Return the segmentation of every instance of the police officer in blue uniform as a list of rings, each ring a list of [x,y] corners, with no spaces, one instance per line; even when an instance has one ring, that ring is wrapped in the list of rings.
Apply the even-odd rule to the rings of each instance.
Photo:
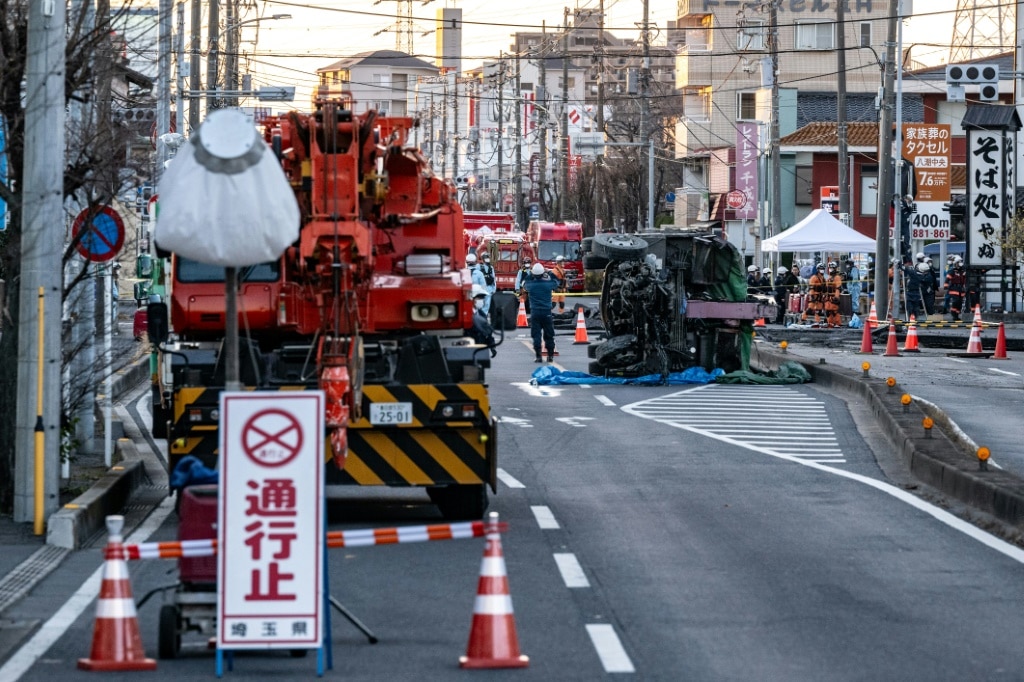
[[[539,263],[535,263],[530,270],[530,275],[524,279],[523,286],[528,296],[531,310],[530,319],[531,333],[535,355],[535,362],[542,363],[542,338],[547,351],[547,361],[552,362],[554,358],[555,347],[554,340],[554,330],[552,312],[552,293],[561,286],[559,281]]]

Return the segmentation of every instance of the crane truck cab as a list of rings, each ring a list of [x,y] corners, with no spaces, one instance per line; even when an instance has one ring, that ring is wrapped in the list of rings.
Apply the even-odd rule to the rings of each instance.
[[[527,232],[527,238],[533,247],[540,262],[547,268],[554,268],[556,256],[561,256],[565,259],[563,265],[566,275],[566,289],[571,292],[584,292],[583,248],[582,250],[583,226],[578,222],[551,222],[535,220],[530,222]]]

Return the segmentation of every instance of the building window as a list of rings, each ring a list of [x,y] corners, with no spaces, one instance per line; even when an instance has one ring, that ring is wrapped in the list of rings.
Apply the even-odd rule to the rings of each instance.
[[[812,205],[813,178],[813,167],[807,166],[797,166],[795,169],[795,196],[794,200],[796,205]]]
[[[738,28],[737,39],[737,49],[741,51],[757,51],[765,49],[765,28],[764,21],[760,20],[747,20]]]
[[[756,92],[741,92],[737,94],[737,120],[753,121],[757,119]]]
[[[877,165],[863,165],[860,169],[860,174],[859,211],[861,216],[875,216],[877,212],[878,190],[878,169]]]
[[[835,23],[801,23],[796,25],[796,49],[803,50],[833,50],[835,43]]]
[[[710,87],[702,88],[689,88],[684,91],[684,114],[687,119],[691,121],[710,121],[711,113],[712,91]]]
[[[573,89],[575,86],[575,76],[569,76],[567,80],[567,85],[564,85],[561,76],[559,76],[558,81],[558,89]]]
[[[860,25],[859,46],[864,47],[873,45],[872,36],[872,26],[871,22],[861,22]]]

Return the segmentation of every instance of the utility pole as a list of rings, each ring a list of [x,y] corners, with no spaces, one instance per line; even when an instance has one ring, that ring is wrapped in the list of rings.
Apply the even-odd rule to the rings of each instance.
[[[597,86],[597,105],[596,120],[597,132],[603,136],[605,132],[604,111],[604,23],[605,17],[604,0],[600,0],[599,7],[599,21],[597,55],[598,63]],[[599,147],[602,152],[596,156],[595,171],[595,183],[598,198],[605,195],[601,190],[604,161],[603,144]],[[607,207],[607,201],[599,201],[599,207]]]
[[[177,54],[176,77],[176,121],[179,131],[183,134],[189,130],[184,118],[185,89],[183,76],[185,35],[185,11],[184,2],[179,1],[177,7],[177,22],[178,26],[176,50]]]
[[[459,72],[453,69],[454,92],[453,101],[453,139],[452,162],[453,168],[452,170],[453,176],[458,176],[460,171],[459,162]]]
[[[895,99],[896,44],[899,19],[899,0],[889,0],[884,80],[883,89],[884,93],[882,110],[880,114],[878,154],[879,158],[879,171],[876,219],[876,238],[874,298],[878,314],[885,317],[889,309],[889,290],[888,269],[890,244],[889,243],[889,208],[892,197],[890,192],[894,185],[894,172],[892,152]]]
[[[547,91],[546,58],[545,52],[546,44],[546,20],[542,24],[542,35],[540,59],[540,83],[539,88],[536,92],[538,126],[540,134],[538,180],[539,184],[538,201],[538,218],[543,220],[548,217],[545,208],[547,153]]]
[[[440,140],[441,152],[441,175],[442,179],[447,178],[447,161],[448,139],[448,79],[446,74],[443,83],[442,111],[441,109],[442,118],[441,141]]]
[[[35,521],[35,534],[42,535],[44,518],[58,508],[62,346],[61,341],[62,245],[64,240],[63,179],[65,140],[65,65],[66,3],[29,2],[25,78],[25,153],[23,165],[22,247],[18,319],[19,327],[17,383],[19,397],[16,410],[15,441],[14,520],[20,522]],[[99,19],[109,23],[109,11]]]
[[[163,170],[163,163],[168,157],[168,146],[160,140],[160,136],[170,131],[170,91],[172,18],[173,0],[159,0],[158,67],[156,126],[157,154],[156,167],[152,179],[155,186],[158,182]]]
[[[850,208],[850,192],[848,174],[848,135],[846,93],[847,82],[846,77],[846,42],[845,1],[836,2],[837,24],[837,119],[838,169],[839,203],[839,213],[847,215],[851,228],[853,223]]]
[[[218,107],[218,95],[219,43],[219,0],[208,0],[209,4],[208,17],[208,43],[207,66],[207,115]]]
[[[565,208],[567,196],[568,156],[568,62],[569,58],[568,47],[568,39],[569,29],[568,24],[569,8],[565,6],[563,17],[562,52],[562,109],[559,121],[559,130],[560,134],[558,163],[559,167],[559,183],[558,212],[559,221],[565,221]]]
[[[237,81],[238,22],[237,15],[237,0],[225,0],[226,14],[225,25],[226,29],[225,36],[226,40],[225,61],[225,90],[233,92],[238,90]],[[226,103],[230,106],[238,106],[239,100],[236,94],[228,95]]]
[[[771,52],[772,85],[771,96],[770,147],[771,173],[771,207],[770,230],[768,235],[764,235],[764,227],[761,228],[761,237],[776,235],[781,231],[781,211],[782,207],[781,194],[780,124],[779,79],[779,42],[778,9],[779,0],[771,0],[769,13]],[[755,257],[759,263],[760,256],[761,238],[755,241]]]
[[[191,35],[189,81],[190,96],[189,101],[189,115],[188,124],[189,132],[196,130],[200,124],[199,110],[200,102],[198,96],[194,94],[201,91],[200,67],[202,12],[202,0],[191,0],[190,31]]]
[[[497,94],[498,110],[498,114],[497,129],[498,133],[497,142],[497,191],[499,206],[504,206],[503,169],[503,151],[504,117],[503,96],[505,64],[503,55],[500,51],[498,65],[498,90]]]
[[[520,68],[520,56],[518,51],[515,56],[515,87],[516,117],[515,122],[516,128],[515,169],[514,175],[515,185],[516,223],[521,226],[525,224],[525,216],[522,181],[523,170],[522,157],[523,127],[523,109]]]
[[[646,149],[648,157],[647,180],[647,230],[654,230],[654,222],[655,205],[654,196],[654,146],[651,134],[651,113],[649,100],[651,71],[649,17],[649,0],[643,0],[643,26],[642,30],[643,52],[643,67],[641,75],[641,141]]]

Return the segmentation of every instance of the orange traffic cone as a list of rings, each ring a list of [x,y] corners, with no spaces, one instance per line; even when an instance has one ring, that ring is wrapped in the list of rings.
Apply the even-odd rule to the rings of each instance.
[[[583,344],[589,344],[589,341],[587,329],[583,312],[583,308],[579,308],[577,317],[575,333],[574,345]]]
[[[998,327],[998,331],[994,355],[993,354],[992,359],[1008,359],[1006,348],[1006,341],[1004,323],[1000,322]]]
[[[92,646],[90,657],[78,659],[78,668],[86,670],[109,671],[131,671],[156,670],[156,660],[146,658],[141,639],[121,535],[125,517],[116,515],[105,518],[109,537],[105,552],[104,570],[97,607]]]
[[[517,328],[522,328],[529,327],[529,322],[527,318],[525,307],[525,301],[521,299],[520,302],[518,311],[516,324]]]
[[[863,330],[861,348],[859,352],[861,354],[873,354],[871,330],[871,326],[866,321],[863,326]]]
[[[889,327],[886,350],[883,354],[883,356],[890,357],[897,357],[901,356],[898,350],[896,333],[895,332],[895,325],[893,319],[889,317]]]
[[[973,320],[973,324],[982,327],[983,323],[980,311],[980,305],[976,305],[974,309]]]
[[[916,321],[915,316],[911,315],[905,340],[902,350],[904,352],[920,352],[916,327]]]
[[[868,321],[868,327],[872,330],[876,329],[879,325],[877,315],[876,308],[874,300],[872,300],[869,312]]]
[[[766,327],[766,322],[764,317],[761,317],[756,320],[753,326],[756,327]]]
[[[498,525],[498,513],[492,512],[488,515],[489,526],[479,580],[466,656],[460,657],[460,668],[499,668],[528,667],[529,657],[520,654]]]
[[[981,340],[981,328],[979,324],[975,324],[972,326],[967,349],[967,354],[983,354],[983,350]]]

